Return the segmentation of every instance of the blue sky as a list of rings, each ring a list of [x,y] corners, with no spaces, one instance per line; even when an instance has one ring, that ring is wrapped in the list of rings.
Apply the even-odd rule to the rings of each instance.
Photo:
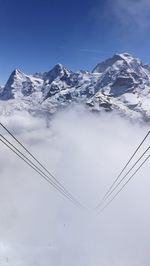
[[[61,63],[73,70],[82,69],[92,69],[97,63],[106,58],[111,56],[115,53],[128,52],[140,58],[146,63],[150,63],[150,56],[149,52],[150,40],[150,0],[85,0],[78,0],[74,1],[64,0],[63,1],[57,0],[53,1],[49,0],[28,0],[24,1],[18,0],[0,0],[0,83],[4,84],[12,70],[18,68],[27,73],[33,73],[37,71],[45,71],[51,69],[56,63]]]

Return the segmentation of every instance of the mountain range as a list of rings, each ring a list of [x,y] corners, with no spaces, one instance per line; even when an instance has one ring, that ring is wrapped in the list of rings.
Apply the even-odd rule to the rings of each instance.
[[[127,53],[123,53],[121,54],[116,54],[112,57],[100,63],[98,63],[92,71],[80,71],[74,72],[68,69],[61,64],[57,64],[54,68],[47,72],[43,73],[36,73],[32,75],[28,75],[17,69],[12,72],[5,86],[0,87],[0,115],[4,114],[8,115],[17,110],[25,110],[34,115],[39,115],[52,114],[61,109],[66,107],[71,104],[81,103],[82,104],[91,111],[95,112],[108,111],[106,112],[115,111],[124,116],[126,116],[132,119],[138,119],[148,121],[150,121],[150,67],[142,63],[143,62]]]

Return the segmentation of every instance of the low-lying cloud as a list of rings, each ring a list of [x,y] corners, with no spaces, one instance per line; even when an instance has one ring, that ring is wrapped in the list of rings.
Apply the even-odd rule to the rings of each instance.
[[[21,266],[71,266],[97,266],[101,265],[106,266],[149,266],[150,259],[149,254],[149,243],[150,239],[149,226],[150,222],[149,207],[149,162],[143,169],[105,212],[99,216],[92,211],[136,147],[147,132],[147,127],[136,124],[132,124],[124,119],[110,114],[104,114],[98,115],[89,113],[79,108],[65,111],[58,114],[50,120],[48,129],[45,119],[34,118],[26,113],[17,113],[10,117],[1,117],[1,121],[10,128],[37,157],[51,170],[76,198],[88,208],[85,212],[78,209],[52,188],[27,166],[0,143],[0,160],[1,164],[0,173],[0,265]]]

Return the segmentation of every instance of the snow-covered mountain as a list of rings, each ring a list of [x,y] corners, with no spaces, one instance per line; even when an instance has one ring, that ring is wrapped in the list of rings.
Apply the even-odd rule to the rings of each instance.
[[[150,67],[144,64],[138,59],[131,56],[130,54],[125,53],[123,54],[117,54],[103,62],[98,64],[91,72],[83,71],[73,72],[60,64],[56,65],[52,70],[44,73],[37,73],[33,75],[27,75],[19,70],[14,70],[10,76],[5,86],[0,88],[0,114],[8,114],[16,110],[20,110],[24,109],[34,114],[50,114],[55,112],[59,109],[67,106],[71,103],[81,103],[91,110],[99,112],[103,110],[108,111],[116,110],[121,114],[133,118],[138,118],[150,121]]]

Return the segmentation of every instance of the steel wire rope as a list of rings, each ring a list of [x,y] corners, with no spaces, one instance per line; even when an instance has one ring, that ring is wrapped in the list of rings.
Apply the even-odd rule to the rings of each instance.
[[[98,205],[96,207],[97,210],[105,200],[107,196],[111,191],[121,176],[132,160],[139,150],[146,140],[150,134],[150,131],[148,131],[148,132],[144,138],[138,146],[135,151],[130,158],[123,168],[119,174],[113,182],[105,194],[102,198]]]
[[[116,185],[105,198],[99,207],[101,207],[113,193],[119,186],[129,174],[134,168],[141,160],[144,156],[150,149],[150,145],[143,153],[139,158],[128,171],[121,179]]]
[[[149,154],[146,158],[136,170],[124,184],[119,190],[107,204],[99,211],[99,214],[103,212],[114,200],[121,192],[124,188],[132,179],[136,174],[148,160],[150,157],[150,156]]]
[[[63,188],[58,187],[58,185],[48,177],[46,176],[44,172],[42,173],[43,172],[39,169],[38,171],[38,167],[32,163],[30,159],[29,159],[25,156],[24,155],[20,155],[21,153],[20,151],[19,153],[19,149],[17,153],[15,150],[18,150],[13,148],[12,149],[13,145],[11,145],[12,147],[10,147],[10,145],[6,143],[5,140],[0,139],[1,142],[6,146],[14,153],[34,170],[40,175],[52,186],[56,189],[64,196],[67,198],[73,203],[77,206],[79,207],[83,207],[79,203],[75,201],[71,198],[70,197],[64,190],[61,189]],[[7,142],[9,143],[8,140]],[[23,158],[24,157],[26,158]]]
[[[10,131],[10,130],[7,129],[6,126],[4,126],[0,121],[0,126],[3,127],[10,136],[25,150],[39,165],[51,176],[60,187],[62,187],[63,190],[69,195],[70,195],[70,197],[76,201],[76,200],[68,191],[57,179],[42,163],[24,146]],[[77,203],[81,206],[82,206],[79,202]]]

